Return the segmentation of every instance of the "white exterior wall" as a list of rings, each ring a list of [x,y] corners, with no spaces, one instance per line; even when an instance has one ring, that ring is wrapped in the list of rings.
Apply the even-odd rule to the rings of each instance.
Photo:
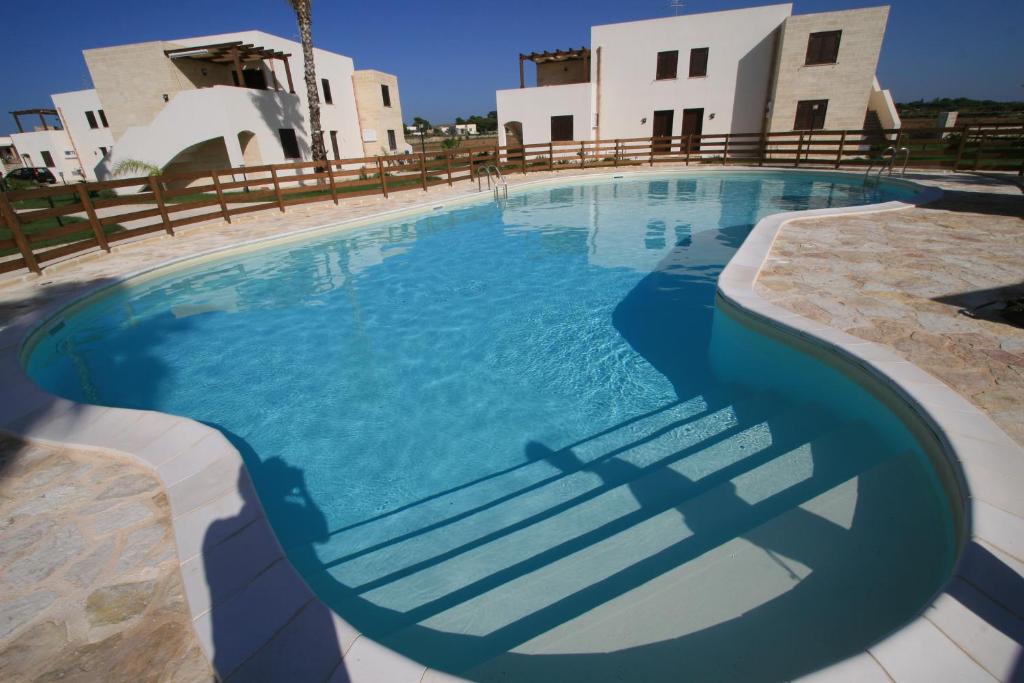
[[[44,167],[45,163],[41,152],[45,150],[51,154],[54,164],[48,167],[60,183],[62,181],[69,183],[84,180],[83,176],[69,136],[65,130],[44,130],[24,133],[15,133],[10,136],[22,159],[23,166]],[[24,156],[29,155],[29,162],[25,161]]]
[[[113,137],[109,127],[104,127],[102,120],[97,112],[103,108],[95,89],[53,94],[51,98],[71,139],[72,146],[76,152],[86,179],[91,181],[97,179],[95,169],[104,159],[100,148],[106,148],[109,152],[113,146]],[[87,110],[93,112],[98,127],[94,129],[90,128],[86,115]]]
[[[791,13],[790,3],[746,9],[690,15],[593,27],[591,33],[591,79],[597,100],[597,50],[601,49],[600,135],[602,139],[648,137],[653,134],[653,111],[674,110],[673,135],[681,135],[683,109],[704,108],[703,134],[761,132],[774,56],[774,33]],[[677,79],[656,80],[657,52],[679,50]],[[690,49],[709,47],[707,77],[688,78]]]
[[[344,157],[361,157],[363,152],[352,82],[354,67],[352,58],[315,48],[314,52],[322,131],[338,130],[339,150]],[[309,159],[310,140],[304,114],[309,111],[303,75],[304,68],[300,43],[259,31],[247,31],[236,33],[205,36],[169,41],[184,47],[190,47],[238,40],[291,54],[288,60],[302,121],[293,117],[285,120],[289,125],[274,125],[277,149],[280,153],[280,142],[275,128],[294,127],[306,159]],[[287,81],[283,64],[275,63],[272,67],[283,89],[282,94],[287,95]],[[330,105],[324,104],[322,82],[323,78],[329,79],[334,103]],[[266,162],[266,149],[270,146],[268,141],[260,140],[260,146]],[[268,65],[280,60],[267,60]],[[258,92],[274,93],[272,90]]]
[[[883,128],[890,129],[896,129],[901,128],[901,120],[894,102],[893,101],[890,91],[881,89],[880,85],[876,76],[873,82],[872,90],[868,102],[868,109],[876,112]]]
[[[591,87],[588,83],[517,89],[497,90],[498,132],[500,146],[506,145],[505,124],[512,121],[522,122],[523,144],[550,142],[550,117],[561,115],[573,115],[573,137],[577,140],[593,140],[591,109]]]
[[[120,160],[131,159],[162,167],[173,160],[191,163],[200,158],[212,159],[209,144],[196,154],[196,146],[203,142],[223,140],[227,162],[233,165],[286,162],[278,129],[294,129],[302,160],[310,160],[311,143],[301,47],[299,43],[258,31],[245,32],[194,37],[161,43],[92,50],[85,52],[91,72],[98,69],[103,85],[99,92],[118,97],[117,106],[105,110],[113,130],[118,132],[111,155],[95,169],[101,178],[107,178]],[[352,58],[314,48],[321,123],[328,154],[332,156],[329,131],[337,131],[339,154],[344,157],[364,156],[352,79],[354,67]],[[170,60],[163,56],[162,50],[230,42],[239,41],[290,54],[288,61],[295,93],[289,93],[286,71],[280,60],[265,60],[263,67],[269,87],[265,90],[207,83],[225,80],[224,65],[189,59]],[[147,55],[156,50],[160,58],[157,65],[145,63],[142,69],[134,68],[129,56],[141,50]],[[238,133],[254,133],[254,143],[243,152]],[[323,78],[330,82],[333,104],[327,104],[323,98]],[[159,65],[160,80],[144,78]],[[127,99],[118,94],[127,87],[133,97]],[[130,120],[128,125],[113,118],[112,114]],[[204,67],[210,72],[208,78],[200,73]],[[275,81],[281,89],[274,90]]]

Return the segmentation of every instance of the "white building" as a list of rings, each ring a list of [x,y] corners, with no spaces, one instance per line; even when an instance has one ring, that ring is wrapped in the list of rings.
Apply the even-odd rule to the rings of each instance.
[[[880,89],[874,75],[889,9],[884,7],[793,16],[791,3],[744,9],[664,18],[591,27],[591,47],[520,55],[520,88],[496,91],[500,144],[541,143],[556,140],[589,140],[696,134],[746,133],[801,129],[861,129],[874,114],[883,127],[899,127],[899,119],[888,93]],[[537,87],[526,87],[525,61],[535,63]]]
[[[19,132],[10,136],[22,165],[45,166],[67,182],[109,178],[119,162],[130,159],[162,168],[167,172],[221,169],[311,159],[311,141],[300,43],[257,31],[236,33],[84,50],[84,55],[95,89],[52,95],[55,109],[18,112],[40,116],[39,130],[25,130],[16,117]],[[373,70],[356,71],[350,57],[314,48],[324,143],[329,158],[351,158],[407,151],[396,76]]]
[[[97,169],[103,177],[122,160],[133,159],[174,172],[266,164],[311,159],[311,142],[307,117],[308,110],[300,43],[257,31],[133,44],[84,51],[85,59],[114,136],[113,152]],[[397,77],[377,71],[355,71],[352,58],[323,50],[313,49],[319,90],[321,125],[328,157],[339,159],[407,150],[402,127]]]
[[[54,109],[35,109],[12,112],[18,132],[9,136],[10,144],[4,153],[4,170],[18,166],[47,167],[59,182],[69,183],[97,179],[92,170],[95,162],[88,158],[80,158],[76,144],[59,105]],[[87,127],[83,109],[79,110],[79,105],[91,106],[97,102],[87,95],[93,91],[52,96],[55,103],[59,101],[77,116],[82,116],[82,128]],[[111,143],[110,132],[100,127],[94,135],[83,137],[84,142],[108,149]],[[94,106],[91,116],[96,117]],[[24,122],[27,116],[29,123]],[[38,124],[34,123],[38,116]]]

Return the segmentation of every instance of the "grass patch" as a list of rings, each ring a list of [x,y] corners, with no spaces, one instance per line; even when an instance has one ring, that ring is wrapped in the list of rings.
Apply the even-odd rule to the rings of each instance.
[[[74,216],[62,216],[61,220],[63,225],[82,224],[82,229],[30,244],[34,251],[45,248],[62,245],[85,240],[93,237],[93,232],[88,220]],[[26,237],[61,226],[55,217],[29,222],[22,225],[22,230]],[[123,226],[116,224],[103,225],[104,232],[109,235],[124,230]],[[13,236],[9,229],[0,226],[0,240],[12,240]],[[4,256],[21,253],[15,248],[9,249],[0,249],[0,256]]]

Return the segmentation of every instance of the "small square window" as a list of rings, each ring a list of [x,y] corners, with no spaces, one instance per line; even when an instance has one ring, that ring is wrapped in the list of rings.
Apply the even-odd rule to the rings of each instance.
[[[837,62],[838,53],[842,31],[825,31],[825,32],[810,33],[806,55],[805,65],[832,64]]]
[[[573,115],[560,115],[550,117],[551,127],[551,141],[573,141]]]
[[[674,79],[677,77],[678,55],[678,50],[674,51],[662,51],[657,54],[656,80]]]

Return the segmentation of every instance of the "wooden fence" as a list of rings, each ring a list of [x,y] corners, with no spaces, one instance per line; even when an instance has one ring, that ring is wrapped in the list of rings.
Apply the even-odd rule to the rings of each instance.
[[[1009,170],[1024,175],[1024,127],[970,127],[942,129],[888,130],[827,130],[773,133],[688,135],[670,137],[558,142],[392,156],[313,161],[169,174],[0,192],[0,273],[24,269],[39,273],[46,263],[84,251],[109,248],[121,241],[155,233],[175,234],[175,229],[210,220],[230,221],[237,215],[266,210],[285,211],[288,206],[370,195],[383,195],[406,190],[426,190],[435,185],[474,182],[484,166],[497,165],[504,174],[600,167],[622,167],[668,163],[699,164],[734,164],[841,169],[866,166],[888,146],[909,149],[911,167],[959,170]]]

